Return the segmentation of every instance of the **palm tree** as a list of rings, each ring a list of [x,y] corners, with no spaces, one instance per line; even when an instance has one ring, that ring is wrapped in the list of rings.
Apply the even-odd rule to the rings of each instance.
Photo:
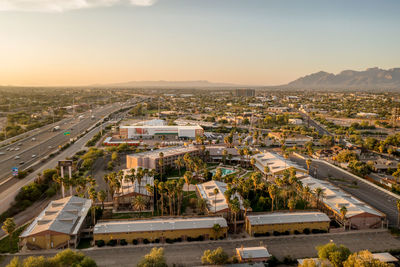
[[[236,235],[237,229],[237,215],[240,211],[240,206],[239,202],[237,198],[233,199],[235,200],[232,200],[230,204],[232,213],[234,214],[234,232]]]
[[[290,211],[293,211],[294,207],[295,209],[296,203],[296,202],[294,198],[291,198],[288,203],[288,207]]]
[[[265,179],[267,179],[268,175],[268,174],[270,171],[269,165],[268,167],[267,165],[265,166],[264,167]]]
[[[217,240],[220,232],[221,230],[221,226],[218,224],[214,224],[212,228],[213,231],[215,235],[215,238],[213,239]]]
[[[319,208],[320,204],[320,202],[324,196],[324,193],[322,188],[318,187],[314,190],[316,196],[317,202],[317,208]]]
[[[179,156],[174,162],[177,167],[179,172],[179,177],[181,174],[181,169],[183,165],[183,159]]]
[[[214,198],[215,213],[216,213],[217,202],[216,199],[219,192],[219,190],[220,189],[216,188],[213,190],[214,196],[215,200]]]
[[[157,213],[159,212],[158,205],[158,198],[157,200],[158,196],[157,191],[159,187],[159,183],[158,179],[155,179],[154,182],[154,200],[156,204],[156,207]]]
[[[186,171],[183,177],[187,185],[187,197],[189,194],[189,186],[193,177],[193,173],[190,171]]]
[[[104,211],[104,202],[107,196],[104,190],[100,190],[97,194],[97,198],[102,204],[102,211]]]
[[[274,209],[274,204],[278,191],[278,189],[276,185],[274,184],[270,184],[272,185],[268,186],[268,191],[271,198],[271,210],[273,213]]]
[[[344,228],[346,227],[345,225],[347,210],[346,206],[342,206],[340,209],[340,212],[342,217]]]
[[[164,212],[164,196],[165,186],[164,182],[159,182],[158,187],[160,193],[161,201],[161,216],[163,216]]]
[[[397,203],[398,215],[398,228],[400,224],[400,200],[397,200],[397,201],[396,205]]]
[[[310,168],[312,161],[311,159],[307,159],[306,162],[308,173],[309,175],[310,173]]]
[[[89,197],[92,201],[92,206],[91,210],[93,222],[93,226],[94,225],[96,224],[95,211],[95,200],[97,199],[97,195],[96,191],[94,187],[90,187],[88,191],[89,195]]]
[[[162,181],[162,178],[164,170],[164,156],[163,152],[160,152],[159,155],[159,159],[158,163],[160,170],[160,178]]]
[[[4,222],[2,226],[2,230],[9,235],[10,247],[11,249],[13,240],[12,235],[14,232],[16,228],[16,224],[15,223],[14,218],[7,218]]]
[[[254,168],[256,162],[255,158],[251,158],[250,163]]]
[[[138,193],[140,194],[141,183],[142,179],[145,175],[145,170],[144,170],[140,167],[139,167],[136,174],[136,179],[138,183]]]
[[[141,212],[146,208],[147,204],[147,200],[143,197],[139,195],[134,198],[133,199],[131,205],[132,203],[132,207],[136,210],[139,210],[139,217],[141,217]]]
[[[64,187],[63,180],[58,174],[54,174],[52,178],[54,182],[58,183],[61,187],[62,191],[62,196],[64,199],[65,195],[65,192]]]
[[[222,157],[224,164],[225,166],[226,164],[226,160],[228,153],[226,149],[225,148],[222,152]]]
[[[245,210],[244,217],[248,216],[247,215],[247,212],[250,207],[251,207],[251,203],[250,200],[246,199],[244,199],[243,202],[243,206]]]
[[[173,182],[169,180],[169,181],[166,182],[166,188],[168,196],[169,208],[171,217],[174,213],[173,204],[173,198],[175,191],[174,192],[175,187]]]

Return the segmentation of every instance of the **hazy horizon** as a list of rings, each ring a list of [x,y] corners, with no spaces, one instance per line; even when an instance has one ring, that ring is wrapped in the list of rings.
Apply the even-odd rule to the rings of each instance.
[[[211,82],[247,85],[282,85],[313,72],[324,71],[335,73],[348,69],[361,71],[373,67],[387,69],[400,67],[400,51],[396,48],[400,40],[399,15],[400,2],[392,0],[378,1],[345,0],[331,1],[310,0],[306,1],[292,0],[285,1],[255,0],[109,0],[5,0],[0,3],[0,34],[3,38],[0,43],[0,85],[29,86],[82,86],[94,84],[108,84],[135,81],[193,81],[206,80]]]

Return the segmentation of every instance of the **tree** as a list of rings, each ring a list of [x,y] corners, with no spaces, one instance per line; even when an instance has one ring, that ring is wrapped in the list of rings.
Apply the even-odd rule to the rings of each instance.
[[[265,178],[267,179],[268,175],[270,171],[269,165],[268,167],[267,165],[265,166],[264,167]]]
[[[234,215],[234,232],[236,235],[237,229],[237,215],[240,211],[240,204],[238,199],[236,198],[232,200],[230,204],[230,208],[231,210]]]
[[[218,224],[214,224],[212,229],[215,235],[214,239],[217,240],[220,232],[221,230],[221,226]]]
[[[400,200],[397,200],[396,205],[397,205],[398,215],[398,223],[397,224],[399,228],[400,224]]]
[[[10,247],[11,249],[12,245],[12,235],[14,232],[16,228],[16,224],[15,223],[14,218],[7,218],[4,222],[2,226],[2,230],[9,235]]]
[[[183,178],[184,178],[185,181],[187,185],[187,192],[189,192],[189,186],[193,177],[193,173],[190,171],[186,171]]]
[[[308,174],[310,174],[310,169],[312,161],[311,159],[307,159],[306,162]]]
[[[243,206],[245,210],[244,217],[248,216],[247,215],[248,208],[249,210],[251,206],[251,204],[250,200],[246,199],[244,199],[243,202]]]
[[[181,168],[182,168],[184,163],[182,157],[179,156],[174,162],[177,167],[179,172],[179,177],[181,174]]]
[[[201,259],[201,260],[203,264],[220,265],[226,264],[229,258],[226,252],[220,247],[216,248],[218,249],[212,250],[214,251],[208,250],[204,251],[204,253]]]
[[[142,258],[137,266],[138,267],[168,267],[164,254],[164,248],[152,248],[152,250]]]
[[[351,254],[343,263],[343,267],[357,267],[361,266],[361,267],[365,266],[372,267],[390,267],[395,266],[392,264],[383,262],[377,259],[373,259],[372,253],[367,250],[363,250],[365,251],[360,251],[356,253]]]
[[[104,202],[106,198],[107,195],[106,194],[104,190],[100,190],[97,194],[97,198],[102,204],[102,210],[104,210]]]
[[[97,194],[94,187],[92,187],[94,186],[90,187],[88,193],[89,193],[89,197],[92,201],[91,214],[93,221],[93,225],[97,224],[96,223],[95,212],[95,201],[97,197]]]
[[[317,204],[318,209],[320,205],[320,201],[323,199],[324,195],[323,189],[319,187],[317,187],[314,191],[316,196]]]
[[[321,259],[327,259],[336,267],[341,267],[343,266],[343,262],[348,258],[351,252],[348,248],[342,245],[338,246],[335,243],[331,242],[321,246],[317,246],[318,256]]]
[[[132,203],[132,207],[136,210],[139,210],[139,217],[141,217],[141,212],[146,208],[147,204],[147,200],[143,197],[139,195],[134,198],[133,199],[131,205]]]
[[[216,213],[217,212],[216,207],[217,207],[217,203],[216,199],[219,192],[219,190],[220,189],[216,188],[213,190],[214,196],[214,208],[215,206],[214,212]]]
[[[272,184],[268,186],[268,190],[271,200],[271,210],[273,213],[274,209],[274,204],[278,191],[278,189],[276,185],[274,184]]]
[[[290,211],[294,211],[293,210],[296,206],[296,200],[293,198],[291,198],[288,202],[288,204],[287,204]]]
[[[347,210],[346,206],[342,206],[340,209],[340,211],[342,218],[344,227],[345,227],[345,223],[346,219]]]

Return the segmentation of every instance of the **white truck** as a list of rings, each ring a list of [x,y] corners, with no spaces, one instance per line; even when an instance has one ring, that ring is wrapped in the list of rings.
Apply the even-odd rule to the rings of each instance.
[[[53,131],[57,131],[60,130],[60,126],[55,126],[53,129]]]

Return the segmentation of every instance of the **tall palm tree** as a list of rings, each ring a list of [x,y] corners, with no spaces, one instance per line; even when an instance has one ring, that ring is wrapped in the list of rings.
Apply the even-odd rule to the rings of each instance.
[[[132,199],[132,206],[135,210],[139,210],[139,217],[141,217],[141,212],[145,209],[147,205],[147,201],[143,196],[139,195]]]
[[[165,186],[164,182],[159,182],[158,186],[159,194],[160,192],[161,204],[161,216],[165,215],[164,214],[164,198]]]
[[[230,208],[234,216],[234,232],[236,235],[237,229],[237,215],[240,211],[240,204],[238,199],[236,198],[230,202]]]
[[[160,170],[160,178],[162,181],[162,177],[164,172],[164,156],[163,152],[160,152],[159,154],[159,158],[158,163]]]
[[[346,206],[342,206],[340,209],[340,212],[342,217],[344,228],[346,227],[345,225],[347,210]]]
[[[142,184],[141,183],[142,180],[145,175],[146,171],[144,170],[140,167],[139,167],[136,174],[136,179],[138,183],[138,192],[140,195],[140,189]]]
[[[106,194],[104,190],[100,190],[100,192],[99,190],[97,194],[97,198],[102,204],[102,211],[104,211],[104,202],[105,200],[107,195]]]
[[[158,195],[157,191],[158,192],[159,185],[159,181],[160,180],[156,179],[154,181],[154,200],[156,204],[157,215],[159,211],[158,202]]]
[[[306,162],[308,174],[310,174],[310,168],[312,161],[311,159],[307,159]]]
[[[274,184],[272,184],[268,186],[268,190],[271,200],[271,210],[273,213],[274,209],[274,203],[277,196],[278,191],[278,187]]]
[[[92,205],[91,212],[93,221],[93,225],[97,224],[96,223],[95,212],[95,200],[97,199],[97,195],[96,191],[94,187],[90,187],[88,191],[89,195],[89,197],[92,201]]]
[[[219,192],[219,190],[220,189],[216,188],[213,190],[215,200],[214,198],[214,205],[215,209],[214,210],[216,214],[216,212],[217,203],[216,199]]]
[[[270,170],[269,166],[265,165],[267,166],[264,166],[265,179],[267,179],[268,175],[270,171]]]
[[[250,207],[251,207],[251,203],[250,200],[246,199],[244,199],[243,202],[243,207],[245,211],[244,216],[245,217],[247,216],[247,212]]]
[[[193,173],[190,171],[186,171],[183,177],[187,185],[187,197],[189,194],[189,186],[193,177]]]
[[[323,199],[324,195],[323,189],[319,187],[318,187],[314,190],[315,196],[316,194],[317,204],[318,209],[320,206],[320,201]]]
[[[296,202],[294,198],[291,198],[288,203],[288,207],[290,211],[293,211],[294,207],[295,209],[296,203]]]
[[[179,156],[174,162],[177,167],[179,172],[179,177],[181,174],[181,169],[183,165],[183,159]]]
[[[153,199],[154,202],[154,186],[150,185],[151,184],[146,184],[146,190],[149,194],[150,198]],[[152,209],[151,207],[152,211],[152,215],[154,215],[154,203]]]
[[[226,160],[228,153],[226,149],[225,148],[222,152],[222,159],[224,163],[225,166],[226,164]]]
[[[174,188],[174,184],[170,180],[166,182],[166,190],[167,190],[169,206],[170,214],[172,216],[174,212],[173,209],[173,200]]]

